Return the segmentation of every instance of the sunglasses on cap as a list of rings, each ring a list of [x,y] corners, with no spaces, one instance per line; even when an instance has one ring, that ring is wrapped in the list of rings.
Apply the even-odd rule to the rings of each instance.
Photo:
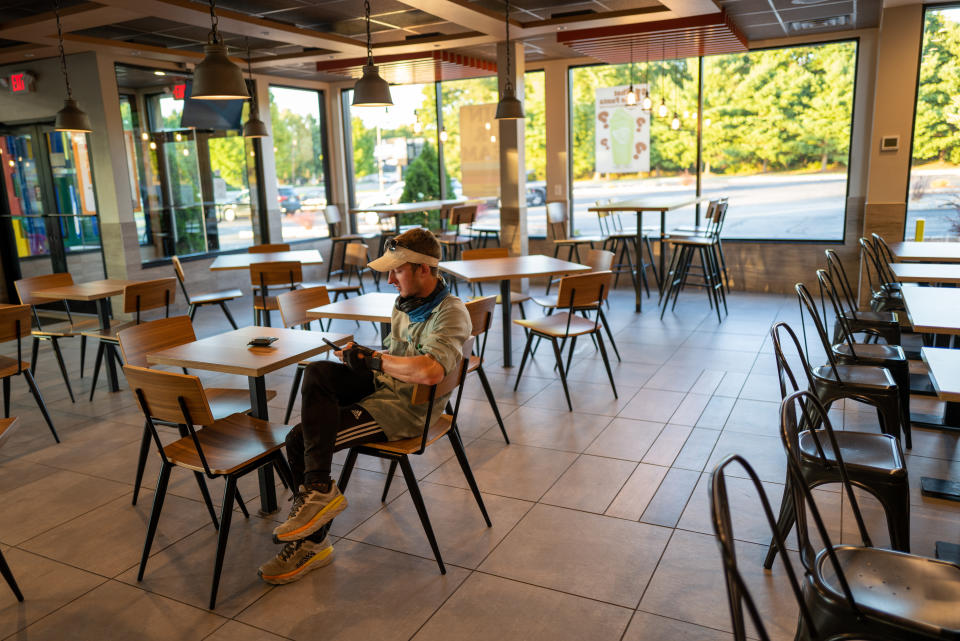
[[[389,238],[385,244],[385,248],[389,251],[395,251],[399,248],[402,249],[406,249],[410,251],[416,251],[411,248],[401,243],[395,238]]]

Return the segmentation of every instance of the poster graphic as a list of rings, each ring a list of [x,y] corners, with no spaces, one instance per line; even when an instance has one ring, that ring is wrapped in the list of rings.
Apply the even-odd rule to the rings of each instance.
[[[629,89],[628,85],[619,87],[597,88],[595,92],[595,151],[596,171],[600,173],[633,173],[649,171],[650,159],[650,123],[649,114],[643,111],[639,104],[628,105],[626,99]],[[635,85],[635,89],[639,92],[647,86]]]

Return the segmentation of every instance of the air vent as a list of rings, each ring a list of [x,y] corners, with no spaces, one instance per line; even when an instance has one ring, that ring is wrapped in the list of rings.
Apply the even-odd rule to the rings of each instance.
[[[405,36],[405,40],[415,40],[429,38],[444,35],[440,32],[431,32],[427,33],[422,33]]]
[[[581,10],[553,13],[551,15],[551,19],[566,18],[583,16],[590,15],[596,15],[597,11],[590,9]]]
[[[844,14],[835,16],[798,21],[793,21],[789,23],[791,31],[796,32],[825,29],[834,29],[849,26],[852,22],[850,14]]]

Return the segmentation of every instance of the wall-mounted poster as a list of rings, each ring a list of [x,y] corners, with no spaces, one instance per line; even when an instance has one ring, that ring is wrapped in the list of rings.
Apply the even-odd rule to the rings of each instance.
[[[619,87],[597,88],[595,92],[595,149],[596,171],[600,173],[627,173],[648,172],[650,164],[650,114],[643,111],[639,104],[627,105],[626,96],[629,90],[628,85]],[[647,85],[635,85],[635,89],[640,93]]]
[[[499,128],[499,121],[495,120],[496,104],[469,105],[461,107],[459,113],[461,156],[461,178],[463,195],[470,198],[498,197],[500,184],[499,165],[499,148],[496,138]]]

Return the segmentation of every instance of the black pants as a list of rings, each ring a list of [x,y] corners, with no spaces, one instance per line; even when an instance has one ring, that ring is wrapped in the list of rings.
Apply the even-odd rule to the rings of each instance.
[[[330,479],[332,458],[335,451],[364,443],[386,441],[386,435],[372,417],[356,403],[374,391],[372,372],[358,372],[341,363],[330,361],[311,363],[305,370],[302,387],[301,424],[290,431],[286,439],[287,454],[295,485],[321,483]]]

